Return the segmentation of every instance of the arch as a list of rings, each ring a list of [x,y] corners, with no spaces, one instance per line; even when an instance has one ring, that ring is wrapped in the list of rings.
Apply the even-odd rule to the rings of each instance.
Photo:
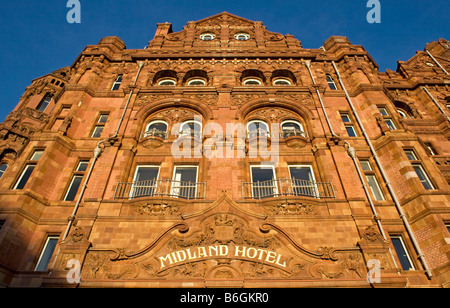
[[[185,75],[183,80],[183,84],[187,84],[190,80],[195,79],[200,79],[204,80],[208,85],[209,79],[207,72],[203,70],[199,69],[195,69],[188,71]]]
[[[402,110],[406,112],[408,116],[412,117],[416,116],[415,115],[414,111],[409,104],[402,101],[396,100],[394,103],[395,107]]]
[[[264,74],[260,70],[254,69],[247,69],[243,71],[240,78],[241,83],[243,83],[245,79],[257,79],[261,80],[262,83],[265,83],[266,81]]]
[[[282,98],[276,98],[274,102],[269,101],[269,98],[257,98],[250,100],[244,104],[237,110],[236,115],[237,120],[243,120],[253,111],[265,107],[278,107],[287,109],[295,113],[301,117],[304,121],[313,120],[314,116],[312,112],[306,107],[293,100]]]

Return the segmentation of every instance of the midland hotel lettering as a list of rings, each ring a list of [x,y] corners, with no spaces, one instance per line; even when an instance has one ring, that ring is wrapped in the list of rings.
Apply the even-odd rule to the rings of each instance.
[[[4,287],[52,287],[57,286],[94,287],[207,287],[211,286],[232,287],[449,287],[450,278],[450,121],[450,42],[438,37],[411,58],[398,62],[396,71],[380,72],[376,60],[362,47],[341,36],[332,36],[318,48],[306,48],[292,35],[272,32],[261,23],[224,12],[201,20],[188,22],[180,31],[174,31],[171,23],[160,23],[145,49],[128,49],[119,37],[104,37],[96,44],[86,46],[72,64],[33,80],[0,127],[0,281]],[[374,271],[373,264],[379,264],[376,282],[367,278]],[[79,271],[80,280],[66,278],[75,271]]]

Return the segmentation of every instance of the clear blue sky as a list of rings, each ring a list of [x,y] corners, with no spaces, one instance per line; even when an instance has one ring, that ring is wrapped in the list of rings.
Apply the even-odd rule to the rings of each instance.
[[[81,0],[81,24],[69,24],[65,18],[69,10],[66,6],[68,0],[0,0],[0,68],[0,123],[18,102],[25,89],[32,80],[62,67],[70,66],[86,45],[95,44],[104,36],[119,36],[130,49],[145,47],[153,37],[158,22],[172,22],[174,31],[180,31],[187,22],[199,20],[224,11],[255,21],[262,21],[269,31],[293,35],[302,42],[304,48],[318,48],[332,35],[347,36],[352,43],[364,46],[380,67],[380,72],[389,69],[395,70],[398,60],[407,60],[428,43],[443,38],[450,40],[450,0],[421,1],[417,0],[381,0],[381,24],[369,24],[365,18],[370,9],[366,7],[368,0],[323,0],[319,1],[291,0],[254,1],[246,0],[199,0],[195,1],[167,0]]]

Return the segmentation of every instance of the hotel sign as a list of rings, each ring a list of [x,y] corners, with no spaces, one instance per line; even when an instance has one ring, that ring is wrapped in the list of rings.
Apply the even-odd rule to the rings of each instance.
[[[248,261],[252,261],[265,263],[269,265],[283,267],[281,268],[286,268],[286,258],[282,255],[274,251],[267,249],[255,247],[251,247],[242,245],[211,245],[205,246],[192,247],[175,251],[158,257],[161,271],[169,267],[191,262],[209,259],[244,259]]]

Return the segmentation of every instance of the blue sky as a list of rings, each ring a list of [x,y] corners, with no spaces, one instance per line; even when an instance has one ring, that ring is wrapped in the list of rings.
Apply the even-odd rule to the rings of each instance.
[[[25,89],[32,80],[62,67],[70,66],[86,45],[97,44],[104,36],[119,36],[130,49],[144,48],[153,37],[158,22],[172,22],[174,31],[180,31],[187,22],[202,19],[224,11],[255,21],[262,21],[269,31],[293,35],[302,42],[303,48],[319,48],[331,35],[347,36],[352,43],[364,46],[380,67],[380,72],[389,69],[396,70],[398,60],[406,61],[428,43],[443,38],[450,40],[450,0],[421,1],[417,0],[381,0],[381,24],[369,24],[366,19],[367,12],[371,9],[366,7],[368,0],[308,0],[274,0],[270,1],[230,0],[217,1],[213,0],[182,1],[160,0],[79,0],[81,4],[81,24],[69,24],[65,18],[69,10],[66,6],[68,0],[18,0],[12,1],[0,0],[0,65],[2,73],[0,77],[0,123],[18,102]]]

